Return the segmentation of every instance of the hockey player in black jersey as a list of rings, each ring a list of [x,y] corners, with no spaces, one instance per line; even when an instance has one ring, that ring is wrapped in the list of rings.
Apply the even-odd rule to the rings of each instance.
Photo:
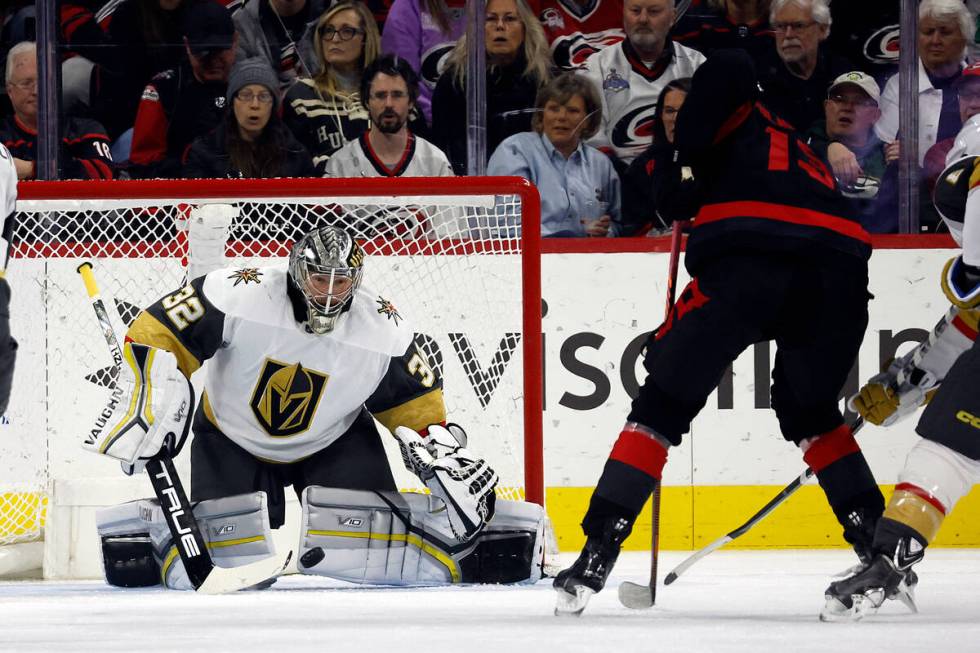
[[[689,239],[685,263],[692,278],[665,321],[649,338],[643,363],[648,373],[604,468],[582,523],[588,541],[579,559],[554,579],[559,598],[557,612],[579,613],[592,593],[601,590],[637,515],[660,479],[670,446],[678,446],[728,366],[744,349],[756,342],[774,340],[777,346],[771,397],[783,437],[800,447],[804,460],[814,471],[833,511],[859,556],[867,557],[873,528],[884,508],[883,499],[863,455],[839,409],[838,396],[859,349],[867,323],[869,236],[852,216],[827,165],[809,149],[791,127],[759,102],[756,75],[750,56],[741,50],[720,50],[695,72],[690,93],[678,116],[674,143],[681,164],[690,166],[702,187],[699,210]]]

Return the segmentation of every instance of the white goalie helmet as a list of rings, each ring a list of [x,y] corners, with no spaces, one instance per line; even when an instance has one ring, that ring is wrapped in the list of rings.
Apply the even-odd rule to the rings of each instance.
[[[290,252],[288,270],[290,298],[293,302],[297,318],[311,334],[323,335],[333,331],[341,315],[350,309],[355,294],[360,285],[363,272],[364,252],[349,232],[337,227],[328,226],[315,229],[297,241]]]

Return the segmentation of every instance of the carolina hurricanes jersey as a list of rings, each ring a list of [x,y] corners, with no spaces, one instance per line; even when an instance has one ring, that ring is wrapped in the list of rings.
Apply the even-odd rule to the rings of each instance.
[[[690,77],[706,58],[699,52],[669,40],[660,59],[650,68],[640,59],[628,40],[596,53],[587,61],[583,74],[589,78],[600,92],[602,103],[602,119],[599,131],[587,144],[602,149],[611,149],[615,155],[627,164],[646,149],[652,141],[654,113],[659,94],[667,83],[677,78]]]
[[[331,156],[327,163],[325,176],[346,178],[371,177],[430,177],[455,176],[445,154],[434,145],[410,132],[403,155],[394,167],[390,168],[381,160],[372,147],[367,132],[350,142]]]
[[[177,356],[181,371],[189,375],[209,358],[210,362],[198,410],[225,435],[257,458],[288,463],[310,455],[331,444],[347,430],[364,406],[390,429],[402,424],[417,429],[446,419],[440,382],[413,343],[413,330],[391,301],[361,286],[349,310],[340,319],[335,330],[325,335],[307,334],[296,318],[287,291],[287,271],[284,266],[216,270],[152,305],[138,316],[126,336],[134,341],[169,350]]]
[[[624,0],[584,0],[581,4],[571,0],[531,0],[532,7],[538,16],[551,47],[554,63],[560,70],[571,70],[583,67],[587,59],[595,53],[607,47],[620,43],[625,37],[623,26]]]

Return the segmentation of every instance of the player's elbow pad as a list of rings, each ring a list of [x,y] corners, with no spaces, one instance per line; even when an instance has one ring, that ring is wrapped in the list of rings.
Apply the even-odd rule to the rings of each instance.
[[[944,268],[941,284],[943,292],[953,305],[962,309],[972,309],[980,306],[980,268],[966,264],[960,255],[950,260]]]

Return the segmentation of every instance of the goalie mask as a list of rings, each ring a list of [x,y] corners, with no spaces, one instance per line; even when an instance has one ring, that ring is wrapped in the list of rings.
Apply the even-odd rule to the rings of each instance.
[[[295,244],[290,252],[288,270],[290,297],[293,303],[296,318],[311,334],[323,335],[333,331],[340,316],[349,309],[362,278],[364,255],[363,250],[347,232],[337,227],[321,227],[307,234]]]

